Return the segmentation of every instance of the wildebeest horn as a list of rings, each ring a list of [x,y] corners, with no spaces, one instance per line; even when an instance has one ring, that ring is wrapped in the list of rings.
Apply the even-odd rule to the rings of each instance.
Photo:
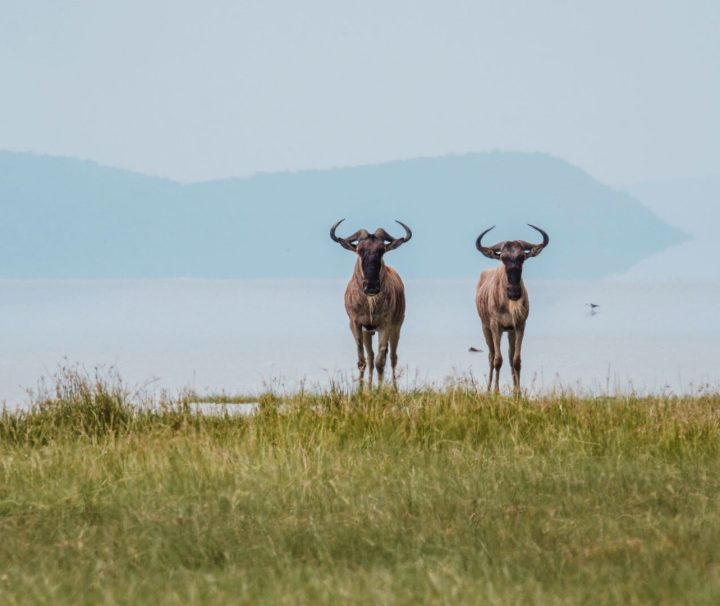
[[[497,259],[501,248],[503,243],[499,243],[489,247],[482,245],[482,240],[483,236],[496,227],[492,226],[481,233],[476,240],[476,246],[477,250],[487,257]]]
[[[399,220],[396,220],[396,222],[403,227],[406,233],[404,237],[400,238],[394,238],[385,232],[385,230],[381,229],[376,232],[376,235],[383,238],[390,243],[386,247],[386,251],[394,250],[412,238],[412,232],[410,228]],[[377,232],[382,232],[382,235],[381,235]]]
[[[540,244],[534,244],[523,241],[520,241],[527,252],[527,257],[532,257],[536,256],[546,247],[549,242],[549,237],[547,233],[542,229],[531,224],[527,224],[532,228],[542,234],[543,238],[543,242]]]
[[[356,247],[352,242],[353,241],[353,237],[346,239],[336,236],[335,232],[337,228],[345,219],[343,218],[337,222],[331,227],[330,232],[330,236],[332,240],[340,244],[344,248],[348,250],[355,251]],[[357,232],[353,236],[357,237]]]

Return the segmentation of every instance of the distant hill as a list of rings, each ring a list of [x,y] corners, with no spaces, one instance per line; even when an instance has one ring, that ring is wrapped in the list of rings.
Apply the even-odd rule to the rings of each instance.
[[[647,279],[682,280],[695,282],[720,281],[720,264],[715,262],[720,214],[720,174],[694,178],[666,179],[636,183],[623,186],[625,190],[638,199],[662,219],[690,234],[693,239],[640,261],[625,274],[628,279]]]
[[[627,185],[622,188],[638,199],[661,218],[677,226],[691,234],[699,236],[706,235],[716,238],[720,221],[720,175],[710,175],[701,177],[666,179],[640,182]]]
[[[474,250],[474,240],[481,229],[497,224],[487,241],[514,238],[537,240],[539,236],[524,224],[533,223],[548,230],[552,243],[529,270],[534,277],[596,277],[621,272],[637,261],[686,239],[680,230],[667,224],[626,193],[606,187],[567,162],[541,154],[494,152],[409,160],[359,167],[262,175],[187,185],[71,159],[0,151],[0,277],[324,277],[349,275],[352,256],[330,240],[327,233],[332,222],[347,217],[339,233],[347,235],[359,227],[384,227],[392,234],[403,232],[392,220],[399,219],[413,227],[414,237],[410,243],[387,257],[407,277],[464,277],[476,275],[491,263]]]

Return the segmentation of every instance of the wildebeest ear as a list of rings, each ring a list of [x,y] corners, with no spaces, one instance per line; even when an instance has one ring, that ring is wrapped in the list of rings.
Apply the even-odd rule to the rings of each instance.
[[[503,243],[498,244],[492,247],[486,247],[484,246],[478,249],[483,255],[489,258],[497,260],[500,258],[502,245]]]
[[[347,250],[354,252],[356,251],[356,245],[352,244],[346,240],[344,239],[340,239],[339,237],[338,242],[341,246]]]

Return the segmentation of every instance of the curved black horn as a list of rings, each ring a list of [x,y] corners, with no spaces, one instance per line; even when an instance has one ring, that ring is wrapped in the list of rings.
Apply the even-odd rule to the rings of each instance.
[[[528,251],[528,256],[533,257],[538,255],[548,244],[550,240],[548,234],[542,229],[538,227],[531,224],[527,225],[542,234],[543,240],[541,244],[533,244],[522,241],[526,247]]]
[[[333,241],[339,242],[340,240],[335,234],[335,232],[337,228],[345,219],[343,218],[338,221],[333,225],[332,226],[330,230],[330,236]]]
[[[412,232],[410,228],[405,224],[402,222],[398,220],[396,220],[396,224],[397,223],[403,227],[406,233],[405,237],[402,238],[404,242],[405,242],[409,241],[412,237]]]
[[[490,231],[496,227],[492,226],[481,233],[476,240],[476,248],[481,252],[483,252],[483,248],[487,248],[488,247],[483,247],[482,242],[481,243],[483,237]]]
[[[386,251],[394,250],[412,238],[412,232],[410,228],[402,222],[398,220],[395,221],[404,228],[405,232],[405,237],[393,239],[394,238],[390,237],[390,242],[386,247]]]
[[[538,227],[531,224],[527,225],[539,232],[543,237],[543,241],[541,245],[541,246],[546,247],[550,240],[548,234],[542,229]]]
[[[330,236],[332,240],[340,244],[344,248],[348,250],[354,251],[356,247],[352,243],[345,239],[337,236],[335,232],[337,228],[345,219],[343,218],[335,223],[330,230]]]
[[[494,245],[489,247],[482,245],[482,239],[488,232],[492,230],[496,226],[492,226],[481,233],[476,240],[476,246],[477,250],[487,257],[497,259],[497,253],[500,245]]]

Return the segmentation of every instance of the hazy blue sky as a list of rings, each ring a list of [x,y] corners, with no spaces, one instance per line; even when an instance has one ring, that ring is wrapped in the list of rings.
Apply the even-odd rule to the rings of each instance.
[[[206,179],[261,171],[358,164],[399,158],[498,148],[543,151],[568,159],[605,181],[619,182],[720,172],[720,8],[719,0],[663,1],[433,1],[196,1],[0,0],[0,148],[74,156],[182,180]]]

